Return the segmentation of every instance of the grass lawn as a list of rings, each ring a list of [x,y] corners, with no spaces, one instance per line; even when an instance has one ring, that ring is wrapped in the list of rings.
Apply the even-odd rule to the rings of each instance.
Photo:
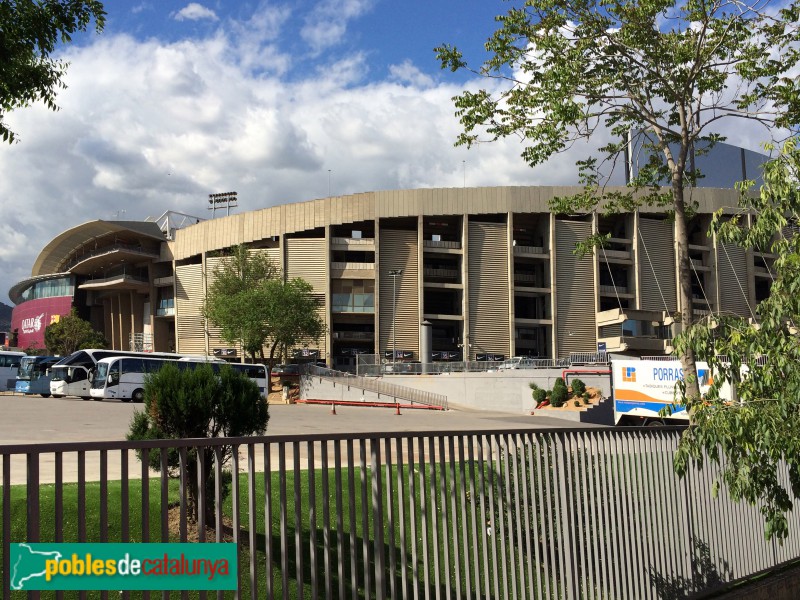
[[[483,507],[470,501],[469,466],[463,479],[458,468],[443,479],[439,463],[434,473],[429,464],[422,474],[416,469],[409,480],[408,466],[399,475],[404,489],[398,494],[398,468],[392,467],[393,503],[386,506],[387,467],[381,471],[383,528],[375,532],[376,517],[371,508],[373,481],[370,469],[287,471],[283,487],[277,472],[266,481],[262,472],[255,476],[255,553],[257,597],[282,597],[285,587],[292,598],[323,597],[328,586],[334,597],[371,597],[374,593],[375,561],[383,554],[382,576],[389,591],[395,585],[395,598],[410,595],[415,585],[424,596],[426,584],[432,594],[448,580],[453,587],[485,590],[486,576],[484,569],[487,565],[493,580],[502,579],[503,562],[512,578],[523,551],[501,544],[500,536],[486,537],[486,524],[492,508],[487,500]],[[107,529],[101,530],[101,496],[99,483],[86,483],[84,506],[85,539],[79,539],[78,485],[63,485],[63,542],[123,542],[122,485],[119,481],[107,483]],[[247,474],[239,477],[240,575],[244,599],[250,597],[249,497]],[[149,480],[149,542],[180,541],[174,533],[163,536],[161,484],[158,478]],[[128,481],[128,541],[143,541],[141,480]],[[40,529],[42,542],[55,541],[55,485],[40,486]],[[26,541],[26,487],[17,485],[11,489],[11,542]],[[180,496],[178,480],[168,481],[167,504],[174,507]],[[222,505],[227,525],[232,521],[232,495]],[[64,592],[64,598],[78,598],[77,592]],[[88,592],[88,598],[101,598],[101,592]],[[142,597],[141,592],[129,592],[132,599]],[[23,592],[13,592],[11,598],[22,598]],[[317,589],[310,587],[313,570]],[[43,598],[55,598],[55,593],[42,593]],[[267,483],[271,502],[265,503]],[[420,532],[427,531],[427,546]],[[323,526],[327,509],[329,526]],[[383,543],[374,542],[379,532]],[[466,503],[459,499],[466,490]],[[499,502],[495,501],[494,510],[498,514]],[[327,487],[328,503],[323,501]],[[265,585],[269,576],[271,590]],[[508,590],[497,589],[502,596]],[[400,527],[401,509],[404,526]],[[176,591],[170,597],[181,597]]]

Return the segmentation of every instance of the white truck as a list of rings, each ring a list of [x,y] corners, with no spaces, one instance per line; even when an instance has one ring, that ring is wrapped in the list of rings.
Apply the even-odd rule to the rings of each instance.
[[[688,424],[689,417],[684,407],[680,405],[681,396],[677,385],[684,377],[680,360],[639,360],[612,360],[612,395],[614,403],[614,425],[652,425],[671,424],[675,425]],[[713,381],[713,376],[706,362],[696,362],[701,394],[706,393]],[[732,400],[731,388],[727,383],[720,391],[720,397]],[[672,406],[672,415],[663,417],[660,412],[667,406]]]

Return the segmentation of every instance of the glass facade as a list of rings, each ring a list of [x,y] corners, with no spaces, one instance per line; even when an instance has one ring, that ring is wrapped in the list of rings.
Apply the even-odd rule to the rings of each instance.
[[[72,297],[74,293],[74,283],[72,277],[63,277],[61,278],[53,279],[37,282],[21,293],[22,302],[36,299],[68,296]]]
[[[331,283],[332,301],[332,312],[337,313],[374,313],[374,280],[333,280]]]

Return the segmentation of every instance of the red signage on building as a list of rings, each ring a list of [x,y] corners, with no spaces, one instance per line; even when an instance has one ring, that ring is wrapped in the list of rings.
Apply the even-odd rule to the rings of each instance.
[[[12,314],[11,329],[12,339],[15,331],[17,335],[17,347],[24,349],[45,349],[44,335],[46,327],[52,323],[58,321],[61,317],[69,314],[72,307],[72,296],[63,296],[62,297],[44,298],[27,301],[15,307]]]

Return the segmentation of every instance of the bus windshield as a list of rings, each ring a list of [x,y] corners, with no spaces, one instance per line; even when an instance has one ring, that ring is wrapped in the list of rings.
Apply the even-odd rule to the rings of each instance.
[[[72,367],[64,365],[54,365],[51,369],[51,381],[63,381],[67,383],[82,381],[88,379],[88,370],[83,367]]]
[[[68,367],[64,366],[54,366],[51,370],[51,381],[67,381]]]
[[[100,388],[105,387],[105,383],[109,368],[109,363],[101,361],[97,365],[96,371],[93,384],[93,387]]]
[[[32,373],[36,362],[37,357],[22,357],[18,373],[18,379],[30,379]]]
[[[22,357],[18,374],[17,379],[24,380],[29,380],[36,379],[46,374],[60,358],[56,357],[28,356],[30,357]]]

